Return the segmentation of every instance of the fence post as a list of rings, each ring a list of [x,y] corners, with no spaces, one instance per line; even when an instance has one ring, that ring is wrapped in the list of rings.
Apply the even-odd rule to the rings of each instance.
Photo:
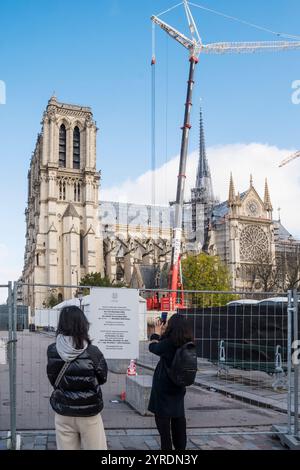
[[[287,355],[288,377],[288,401],[287,405],[288,417],[288,435],[292,434],[292,390],[291,386],[292,380],[292,350],[291,352],[292,344],[292,315],[293,309],[292,292],[290,289],[288,292],[288,307],[287,311],[288,315],[288,326],[287,349]]]
[[[296,360],[294,367],[294,435],[297,439],[299,432],[299,399],[298,395],[299,389],[299,365]],[[294,325],[294,336],[293,340],[295,345],[298,345],[298,295],[297,290],[293,290],[293,303]]]
[[[9,359],[9,379],[10,401],[10,442],[9,448],[15,451],[16,447],[16,324],[15,320],[16,312],[15,313],[16,305],[16,297],[15,284],[13,289],[12,287],[12,283],[10,280],[8,283],[8,309],[9,331],[8,353]]]

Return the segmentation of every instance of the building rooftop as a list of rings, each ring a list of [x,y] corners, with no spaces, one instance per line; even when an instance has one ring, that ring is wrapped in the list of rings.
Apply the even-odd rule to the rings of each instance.
[[[55,106],[58,108],[62,109],[66,109],[75,111],[79,111],[87,113],[92,114],[92,110],[91,107],[87,106],[83,106],[79,105],[66,103],[60,102],[58,102],[56,96],[53,95],[48,102],[48,106]]]

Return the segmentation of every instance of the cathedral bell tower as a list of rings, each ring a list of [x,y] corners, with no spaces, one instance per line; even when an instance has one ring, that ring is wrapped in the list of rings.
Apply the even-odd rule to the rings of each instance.
[[[85,274],[103,271],[102,247],[98,217],[98,196],[100,175],[96,168],[96,125],[90,108],[58,102],[54,95],[49,101],[43,116],[42,127],[31,161],[28,177],[29,188],[26,215],[27,230],[23,278],[25,282],[36,284],[67,285],[77,285]],[[24,288],[24,301],[33,307],[41,307],[47,300],[49,288]],[[74,294],[75,289],[58,287],[54,293],[61,299],[71,298]]]

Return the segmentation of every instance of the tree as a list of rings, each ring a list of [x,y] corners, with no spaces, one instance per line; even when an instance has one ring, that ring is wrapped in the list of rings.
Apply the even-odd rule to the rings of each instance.
[[[277,265],[275,265],[271,256],[268,252],[267,254],[256,260],[249,268],[251,275],[252,290],[258,290],[256,287],[257,282],[260,285],[263,292],[271,292],[277,289],[280,283],[280,270]]]
[[[53,293],[51,293],[47,299],[45,301],[45,308],[52,308],[60,303],[60,301],[57,296]]]
[[[261,288],[264,292],[269,292],[277,290],[280,291],[285,291],[291,289],[298,288],[300,283],[300,248],[297,246],[290,249],[278,251],[276,254],[276,264],[274,262],[269,254],[256,261],[250,268],[251,276],[252,290],[258,290],[255,286],[257,282],[260,284]]]
[[[280,275],[280,283],[279,287],[283,290],[290,290],[298,288],[300,284],[300,246],[298,245],[293,247],[288,247],[278,253],[276,257],[276,262]]]
[[[100,272],[95,272],[86,275],[82,278],[79,285],[81,286],[102,287],[126,287],[124,283],[120,282],[111,282],[109,278],[106,276],[102,277]],[[87,289],[83,289],[82,291],[83,295],[87,295],[90,291]]]
[[[184,288],[185,290],[208,291],[230,291],[231,287],[230,276],[227,266],[222,262],[218,256],[211,256],[205,253],[201,253],[197,255],[189,255],[184,259],[182,260],[183,282]],[[224,294],[196,293],[194,294],[190,294],[192,297],[192,304],[204,307],[225,305],[228,302],[237,298],[237,296],[230,294]]]

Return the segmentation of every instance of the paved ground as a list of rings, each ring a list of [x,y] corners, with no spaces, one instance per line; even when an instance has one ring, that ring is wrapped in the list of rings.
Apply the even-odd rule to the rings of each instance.
[[[241,428],[223,429],[194,429],[188,431],[188,437],[187,450],[285,450],[278,439],[270,435],[261,434],[257,435],[246,435],[241,433],[245,432],[249,432],[249,429]],[[111,430],[107,431],[108,450],[160,450],[160,441],[156,430],[144,430],[128,429],[115,431]],[[41,433],[29,433],[23,432],[21,435],[21,450],[56,450],[55,435],[53,431]],[[6,440],[0,440],[0,450],[6,449]],[[267,428],[263,427],[257,428],[253,427],[252,431],[257,431],[261,432]],[[225,432],[229,434],[218,435],[211,434],[215,432]],[[5,437],[5,433],[0,433],[0,439]],[[208,435],[203,435],[206,431]]]

